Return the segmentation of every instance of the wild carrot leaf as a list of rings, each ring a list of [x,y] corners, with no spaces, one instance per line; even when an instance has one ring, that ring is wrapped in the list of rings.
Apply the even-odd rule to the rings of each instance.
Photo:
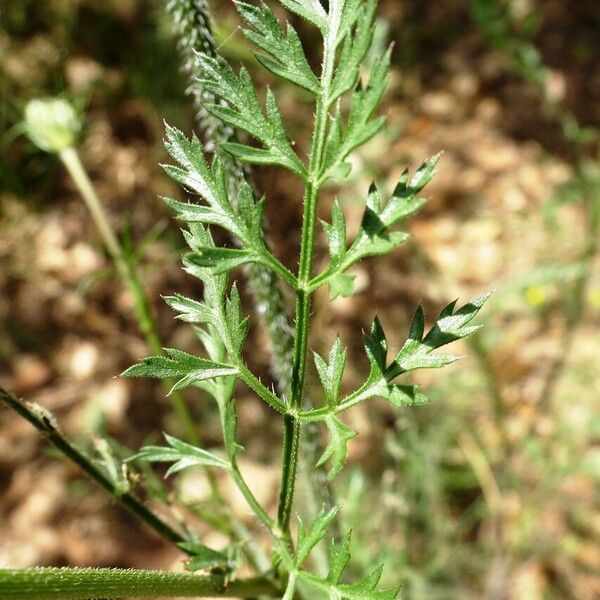
[[[333,80],[330,100],[333,102],[355,86],[359,80],[360,67],[372,43],[375,27],[375,19],[377,4],[376,0],[370,0],[364,4],[356,3],[353,7],[351,2],[346,3],[347,10],[352,11],[346,18],[345,22],[347,22],[346,31],[352,27],[357,27],[353,35],[345,35],[339,58],[335,76]]]
[[[160,379],[179,378],[170,392],[188,387],[205,380],[237,374],[238,370],[234,366],[200,358],[176,349],[165,349],[167,356],[153,356],[145,358],[122,373],[126,377],[154,377]]]
[[[409,234],[392,229],[407,217],[416,212],[427,202],[417,195],[432,178],[440,155],[437,155],[425,162],[416,172],[412,179],[409,179],[409,172],[405,170],[390,199],[383,205],[380,192],[374,184],[370,188],[360,229],[350,247],[346,248],[346,227],[344,214],[338,202],[334,202],[332,209],[332,224],[322,223],[329,244],[330,262],[325,272],[315,278],[311,284],[316,288],[326,283],[330,286],[332,299],[337,295],[350,295],[353,290],[352,282],[349,276],[341,277],[351,267],[364,258],[388,253],[409,239]]]
[[[314,353],[314,360],[325,394],[328,407],[335,407],[339,401],[340,388],[344,371],[346,358],[346,350],[344,349],[340,338],[336,337],[327,363],[319,354]]]
[[[389,365],[388,362],[388,347],[386,337],[380,322],[375,319],[369,333],[365,337],[365,346],[371,367],[370,374],[365,385],[355,394],[354,402],[375,396],[382,396],[396,406],[419,404],[425,401],[425,397],[413,386],[400,386],[391,382],[398,376],[412,370],[423,368],[439,368],[457,360],[458,356],[442,354],[430,354],[436,349],[454,341],[468,336],[477,330],[479,326],[468,326],[469,322],[475,317],[489,296],[485,294],[473,299],[459,310],[454,312],[456,302],[451,303],[442,310],[435,324],[425,336],[425,319],[422,307],[418,308],[413,318],[407,340]]]
[[[297,567],[300,567],[308,557],[313,549],[325,536],[330,525],[338,512],[340,507],[336,506],[326,511],[323,507],[307,531],[304,526],[302,520],[298,517],[298,532],[297,547],[295,555],[295,563]]]
[[[320,1],[321,0],[280,0],[280,2],[284,7],[312,23],[319,28],[324,35],[325,35],[328,26],[327,19],[327,14]]]
[[[325,420],[329,433],[329,442],[323,453],[319,459],[317,466],[324,465],[327,461],[331,461],[328,477],[330,480],[342,470],[347,458],[347,449],[348,441],[357,435],[357,432],[346,425],[336,416],[330,414]]]
[[[186,443],[165,433],[165,438],[169,446],[145,446],[135,455],[129,460],[144,460],[151,463],[162,462],[173,463],[166,473],[165,477],[193,466],[198,466],[217,467],[227,470],[231,467],[228,462],[209,452]]]
[[[266,95],[266,115],[259,104],[253,84],[247,70],[243,68],[237,76],[231,67],[221,59],[204,54],[198,54],[198,61],[203,74],[202,84],[215,96],[222,99],[224,103],[207,105],[206,109],[225,123],[235,128],[242,129],[262,144],[263,150],[230,143],[223,144],[222,148],[243,160],[265,164],[279,165],[290,170],[303,179],[306,174],[305,167],[295,153],[287,136],[282,117],[273,94],[269,89]]]
[[[245,37],[269,54],[269,57],[258,54],[257,59],[265,68],[278,76],[288,80],[314,94],[319,94],[321,89],[319,81],[309,65],[296,30],[288,23],[286,33],[282,30],[276,17],[270,9],[264,4],[258,6],[238,1],[235,6],[250,27],[244,30]]]

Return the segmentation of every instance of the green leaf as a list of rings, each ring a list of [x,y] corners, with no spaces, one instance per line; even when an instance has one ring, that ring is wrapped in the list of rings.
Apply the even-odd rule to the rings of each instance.
[[[288,24],[286,33],[282,30],[276,17],[266,5],[256,6],[244,2],[236,1],[236,6],[241,15],[251,28],[243,30],[248,39],[270,55],[270,59],[257,54],[258,61],[267,69],[276,75],[283,78],[316,95],[320,93],[320,82],[313,72],[309,65],[297,33],[293,27]]]
[[[392,362],[388,365],[388,345],[384,331],[379,320],[375,317],[370,332],[365,337],[365,347],[371,368],[367,381],[353,397],[353,403],[375,396],[384,397],[397,407],[422,404],[426,402],[425,396],[414,386],[403,386],[391,383],[395,378],[409,371],[421,368],[439,368],[457,360],[457,356],[442,354],[430,354],[436,349],[451,342],[472,334],[478,327],[468,325],[481,309],[489,294],[485,294],[476,297],[459,310],[455,311],[456,302],[451,303],[442,310],[435,324],[425,336],[425,320],[423,308],[419,306],[414,315],[407,340]]]
[[[329,570],[327,580],[332,584],[338,584],[351,557],[350,550],[350,546],[352,533],[350,530],[342,539],[338,544],[333,538],[330,545],[329,558]]]
[[[165,302],[174,310],[179,313],[176,318],[185,322],[192,323],[210,323],[215,321],[215,315],[211,307],[207,306],[205,303],[194,300],[178,294],[174,294],[176,295],[164,297]]]
[[[300,567],[308,557],[313,549],[325,536],[329,527],[341,507],[336,506],[327,511],[323,507],[308,530],[305,530],[302,520],[298,517],[298,532],[297,547],[295,557],[295,563],[296,567]]]
[[[160,379],[173,378],[178,378],[170,393],[176,390],[191,386],[198,382],[219,377],[223,377],[238,374],[238,369],[232,366],[197,357],[179,350],[171,349],[166,349],[167,356],[154,356],[148,357],[124,371],[121,376],[130,377],[152,377]]]
[[[366,89],[359,80],[360,64],[364,57],[365,41],[372,38],[373,30],[374,9],[369,2],[364,8],[366,17],[358,19],[357,32],[361,39],[347,37],[342,47],[341,60],[349,66],[339,66],[333,83],[331,103],[353,86],[357,86],[351,97],[350,106],[346,127],[342,127],[339,101],[326,142],[324,155],[318,180],[323,183],[332,178],[343,166],[343,171],[349,171],[346,159],[355,149],[364,144],[377,134],[384,125],[386,120],[384,116],[372,118],[375,111],[380,102],[387,87],[389,79],[390,50],[387,51],[381,59],[374,63]]]
[[[416,172],[410,181],[408,169],[404,171],[392,195],[384,205],[381,194],[375,184],[371,185],[367,198],[365,210],[359,231],[350,247],[346,249],[346,227],[343,211],[336,201],[332,208],[332,224],[323,223],[324,231],[329,243],[330,261],[326,270],[311,281],[311,288],[316,289],[322,285],[330,284],[332,298],[341,295],[349,295],[353,292],[352,282],[349,277],[339,277],[360,260],[368,257],[387,254],[407,241],[411,236],[407,233],[392,229],[406,218],[416,212],[427,202],[417,195],[433,176],[441,154],[438,154],[425,162]]]
[[[244,67],[237,76],[224,60],[200,53],[198,57],[199,65],[203,73],[201,84],[216,97],[222,99],[225,104],[209,104],[205,107],[216,117],[232,127],[242,129],[263,145],[263,152],[248,147],[229,143],[223,147],[238,158],[261,163],[267,162],[287,168],[303,179],[306,177],[306,169],[294,151],[287,137],[284,124],[273,93],[268,89],[266,100],[266,116],[261,109],[250,76]]]
[[[200,247],[197,251],[186,255],[187,262],[202,267],[210,268],[214,274],[225,273],[235,268],[248,263],[255,262],[260,262],[260,257],[253,251],[242,249],[238,249],[207,247]]]
[[[330,299],[333,300],[339,296],[348,297],[354,293],[355,286],[354,284],[356,276],[341,273],[337,273],[331,277],[329,281],[330,293]]]
[[[376,0],[370,0],[361,7],[361,3],[355,3],[353,7],[351,2],[346,2],[346,6],[353,12],[346,17],[348,24],[346,29],[350,29],[353,25],[357,26],[354,34],[347,34],[344,40],[334,79],[330,98],[332,103],[349,90],[356,86],[359,78],[360,67],[372,43],[375,27],[375,20],[377,5]],[[344,28],[342,28],[342,36],[344,33]]]
[[[346,350],[344,349],[340,337],[336,336],[327,362],[320,356],[314,352],[314,360],[325,394],[328,407],[334,407],[338,404],[341,385],[345,366],[346,356]]]
[[[344,160],[353,150],[362,145],[378,133],[385,123],[385,117],[371,119],[382,98],[389,83],[389,67],[392,49],[388,49],[382,58],[375,62],[370,75],[368,83],[365,89],[359,84],[351,99],[349,116],[343,143],[340,149],[338,160]]]
[[[456,312],[455,308],[456,302],[452,302],[442,310],[434,326],[425,335],[425,318],[422,306],[418,307],[412,320],[407,340],[392,362],[388,365],[388,345],[385,333],[379,319],[375,317],[369,332],[364,337],[366,353],[370,364],[370,373],[365,383],[355,392],[341,401],[342,411],[372,397],[380,397],[387,400],[396,407],[415,406],[426,403],[427,399],[417,386],[393,384],[395,378],[409,371],[421,368],[439,368],[458,360],[456,356],[444,354],[431,354],[434,350],[453,341],[466,337],[476,331],[479,327],[468,325],[482,307],[489,295],[485,294],[476,297]]]
[[[452,302],[442,310],[435,324],[425,336],[424,333],[424,314],[422,308],[418,308],[412,321],[409,336],[402,348],[398,353],[388,371],[388,377],[394,377],[405,372],[420,368],[440,368],[458,359],[454,356],[441,354],[429,354],[434,350],[459,339],[467,337],[479,329],[479,326],[469,326],[469,325],[491,294],[487,293],[476,297],[455,312],[456,301]]]
[[[222,161],[217,156],[210,167],[204,156],[204,148],[194,134],[190,140],[180,130],[167,125],[165,146],[172,157],[179,165],[163,165],[164,170],[174,179],[190,190],[197,193],[206,201],[206,205],[186,203],[166,198],[166,202],[179,218],[189,223],[197,223],[218,225],[229,231],[245,245],[254,245],[256,234],[252,235],[242,217],[230,202]],[[245,198],[253,195],[247,183],[243,182],[240,189]],[[262,207],[257,207],[257,211],[262,215]]]
[[[164,434],[169,447],[153,446],[146,446],[128,460],[144,460],[151,463],[162,462],[171,462],[173,463],[166,473],[165,478],[171,475],[193,466],[197,466],[216,467],[229,470],[230,464],[226,461],[207,451],[193,446],[166,434]]]
[[[320,0],[279,0],[282,5],[299,16],[310,22],[316,26],[325,34],[328,27],[327,14],[320,2]]]
[[[179,543],[179,547],[187,553],[191,555],[185,566],[186,570],[194,572],[218,569],[228,571],[230,570],[229,558],[224,554],[213,550],[196,541]]]
[[[361,16],[364,17],[362,10],[364,6],[364,0],[342,0],[339,4],[341,5],[342,11],[339,26],[337,32],[337,42],[338,44],[346,38],[346,36],[350,36],[351,32],[357,21]]]
[[[346,223],[344,213],[337,198],[332,205],[332,225],[322,221],[322,225],[329,244],[329,251],[331,262],[335,265],[339,264],[344,257],[347,251],[346,242]]]
[[[333,479],[340,471],[346,462],[347,456],[347,445],[348,441],[357,435],[357,432],[348,427],[338,418],[331,414],[326,417],[325,421],[329,431],[330,437],[328,444],[318,461],[317,466],[321,466],[331,459],[330,469],[328,473],[328,479]]]
[[[204,300],[206,304],[211,312],[220,306],[227,291],[228,279],[226,274],[216,275],[208,268],[204,268],[188,262],[184,254],[183,263],[184,271],[202,281],[204,285]],[[183,232],[185,240],[192,252],[198,252],[202,248],[211,247],[215,247],[213,239],[209,230],[199,223],[188,223],[188,230]]]
[[[350,583],[339,583],[350,560],[350,552],[351,532],[348,532],[339,543],[331,542],[329,554],[329,570],[327,578],[322,578],[302,570],[297,570],[297,577],[306,583],[324,592],[332,600],[396,600],[400,589],[378,590],[377,586],[381,578],[383,567],[379,566],[366,576],[358,581]],[[323,510],[319,516],[323,518]],[[290,566],[301,566],[299,564]]]
[[[350,600],[395,600],[398,596],[400,588],[396,588],[387,590],[378,590],[377,586],[381,578],[383,566],[379,566],[364,578],[352,584],[338,584],[337,588],[341,593],[342,598]]]
[[[370,188],[360,230],[352,245],[346,254],[343,266],[347,268],[365,257],[386,254],[406,241],[410,236],[404,232],[390,231],[390,229],[407,217],[418,211],[426,201],[404,193],[404,187],[401,181],[388,201],[382,208],[380,192],[374,184]]]
[[[298,577],[305,582],[325,592],[331,600],[397,600],[400,588],[385,590],[376,589],[382,574],[382,567],[377,567],[368,575],[355,583],[349,584],[332,583],[327,579],[322,579],[304,571],[298,571]]]

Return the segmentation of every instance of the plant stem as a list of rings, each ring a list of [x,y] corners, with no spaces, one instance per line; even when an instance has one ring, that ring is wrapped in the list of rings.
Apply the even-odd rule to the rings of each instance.
[[[247,386],[251,389],[261,398],[275,410],[280,413],[285,415],[287,413],[288,407],[279,399],[277,395],[270,391],[248,368],[241,360],[235,365],[239,372],[239,376]]]
[[[45,409],[35,404],[21,401],[0,386],[0,400],[27,420],[57,449],[70,460],[77,465],[120,503],[128,509],[162,537],[176,544],[184,542],[186,538],[153,512],[136,496],[129,492],[122,493],[110,479],[85,455],[79,450],[62,434],[52,414]]]
[[[289,538],[289,529],[297,469],[301,421],[296,417],[302,406],[304,393],[312,292],[308,290],[312,274],[314,247],[316,232],[317,204],[320,187],[319,181],[327,130],[329,111],[329,96],[335,60],[337,36],[343,3],[339,0],[331,0],[329,7],[329,30],[325,40],[322,72],[321,77],[321,95],[317,98],[315,120],[304,200],[304,207],[296,300],[296,328],[291,385],[290,413],[284,417],[284,429],[281,486],[278,513],[278,524],[282,532]]]
[[[152,315],[149,302],[135,268],[124,252],[110,224],[106,213],[75,148],[70,147],[60,152],[59,157],[79,191],[92,217],[107,250],[115,264],[119,276],[132,294],[137,321],[149,347],[156,354],[163,355],[164,353],[156,325]],[[189,442],[195,445],[199,445],[199,438],[192,418],[181,394],[176,391],[169,396],[174,410]]]
[[[203,52],[217,58],[218,53],[213,37],[210,11],[207,0],[168,0],[167,9],[178,37],[178,43],[183,59],[183,69],[188,74],[190,84],[187,91],[193,97],[196,110],[196,121],[208,144],[218,153],[225,168],[228,190],[232,205],[236,205],[240,183],[245,179],[251,180],[251,171],[248,165],[244,165],[232,156],[221,150],[220,145],[224,142],[236,141],[235,131],[206,110],[204,105],[218,101],[201,83],[202,73],[197,66],[196,52]],[[272,352],[271,369],[277,382],[277,387],[282,399],[291,396],[291,370],[294,354],[294,327],[289,316],[288,305],[275,275],[272,271],[258,264],[250,264],[244,269],[258,314],[269,337]],[[322,453],[321,442],[316,424],[309,423],[304,429],[306,438],[300,449],[300,462],[306,465],[307,491],[312,498],[310,504],[318,509],[324,504],[331,506],[335,504],[333,491],[322,467],[315,468],[316,457]],[[294,423],[287,422],[284,429],[290,432],[285,443],[290,445],[284,454],[293,454],[292,442],[299,442],[299,426],[294,436]],[[275,406],[279,412],[286,412],[286,407]],[[291,281],[288,276],[288,282],[296,287],[298,281]],[[311,403],[305,395],[304,402],[307,406]],[[255,389],[264,400],[265,395]],[[268,245],[267,234],[264,243]]]
[[[274,531],[276,525],[274,521],[267,513],[257,500],[241,473],[235,460],[233,460],[231,468],[231,475],[238,488],[257,517],[270,532]]]
[[[167,596],[172,597],[220,597],[253,598],[259,596],[275,596],[280,593],[269,580],[264,578],[229,580],[223,575],[200,575],[159,571],[111,569],[73,568],[36,568],[34,569],[0,569],[0,592],[2,600],[86,600],[92,597],[118,597],[123,598]]]

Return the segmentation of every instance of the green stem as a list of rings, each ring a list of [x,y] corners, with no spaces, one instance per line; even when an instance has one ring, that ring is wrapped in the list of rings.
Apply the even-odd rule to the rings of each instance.
[[[137,321],[149,347],[153,352],[160,355],[164,353],[155,322],[152,316],[149,302],[134,266],[125,254],[110,224],[101,202],[83,166],[75,148],[69,147],[60,152],[59,157],[79,191],[83,200],[91,215],[107,250],[113,260],[120,277],[132,294]],[[178,391],[169,396],[174,410],[189,442],[195,445],[199,445],[199,438],[192,418],[182,396]]]
[[[288,411],[288,407],[281,401],[279,397],[267,388],[248,368],[241,360],[236,365],[236,367],[239,371],[239,375],[243,382],[276,411],[285,415]]]
[[[321,95],[317,98],[315,120],[304,200],[304,207],[296,300],[296,322],[294,352],[291,385],[290,413],[284,417],[284,429],[281,486],[278,511],[278,525],[286,537],[290,538],[289,526],[293,502],[298,462],[298,452],[302,422],[296,417],[301,408],[304,394],[312,293],[308,289],[312,274],[317,217],[317,206],[320,187],[319,182],[327,131],[330,102],[329,98],[335,60],[338,31],[343,3],[339,0],[331,0],[329,7],[329,30],[325,40],[324,48],[323,67],[321,77]]]
[[[257,517],[270,532],[276,534],[276,523],[267,513],[258,501],[254,495],[240,471],[236,461],[233,459],[230,472],[233,479],[246,501]]]
[[[166,596],[171,597],[219,597],[252,598],[259,596],[277,596],[280,592],[265,578],[229,580],[224,576],[139,570],[75,568],[33,568],[31,569],[0,569],[0,592],[2,600],[85,600],[91,597],[116,597],[125,598]]]
[[[136,496],[129,492],[124,493],[86,456],[65,438],[51,414],[40,406],[19,400],[0,386],[0,400],[31,423],[47,440],[64,455],[79,467],[119,502],[161,536],[166,539],[177,544],[184,542],[186,538],[153,512]]]
[[[238,141],[234,130],[206,111],[205,106],[219,100],[200,83],[203,75],[197,64],[196,53],[201,51],[217,58],[218,53],[212,33],[211,17],[207,0],[168,0],[167,10],[171,16],[184,62],[184,69],[188,74],[190,84],[187,91],[193,96],[196,110],[196,121],[205,138],[215,146],[215,152],[219,154],[226,174],[228,192],[233,206],[237,206],[239,187],[244,179],[251,180],[251,171],[248,165],[244,165],[221,149],[222,143]],[[289,398],[291,389],[291,368],[294,351],[294,327],[288,313],[288,306],[275,272],[259,264],[249,264],[245,270],[256,309],[271,342],[271,368],[276,380],[279,393],[282,398]],[[315,468],[316,458],[322,454],[319,433],[316,424],[311,424],[304,428],[305,439],[300,448],[299,463],[305,465],[304,471],[307,481],[308,502],[314,509],[314,516],[323,503],[333,507],[335,503],[332,489],[323,467]],[[296,289],[298,280],[286,270],[280,276]],[[310,405],[309,399],[305,395],[304,404]],[[267,234],[265,234],[265,245],[268,249]]]

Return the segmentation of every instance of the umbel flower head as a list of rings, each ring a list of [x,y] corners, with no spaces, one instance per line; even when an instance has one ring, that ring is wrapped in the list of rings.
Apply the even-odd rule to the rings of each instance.
[[[29,101],[25,108],[24,116],[26,132],[31,141],[42,150],[52,153],[59,153],[68,148],[73,146],[81,128],[81,123],[77,112],[69,102],[63,99],[48,98],[46,99],[36,99]]]

